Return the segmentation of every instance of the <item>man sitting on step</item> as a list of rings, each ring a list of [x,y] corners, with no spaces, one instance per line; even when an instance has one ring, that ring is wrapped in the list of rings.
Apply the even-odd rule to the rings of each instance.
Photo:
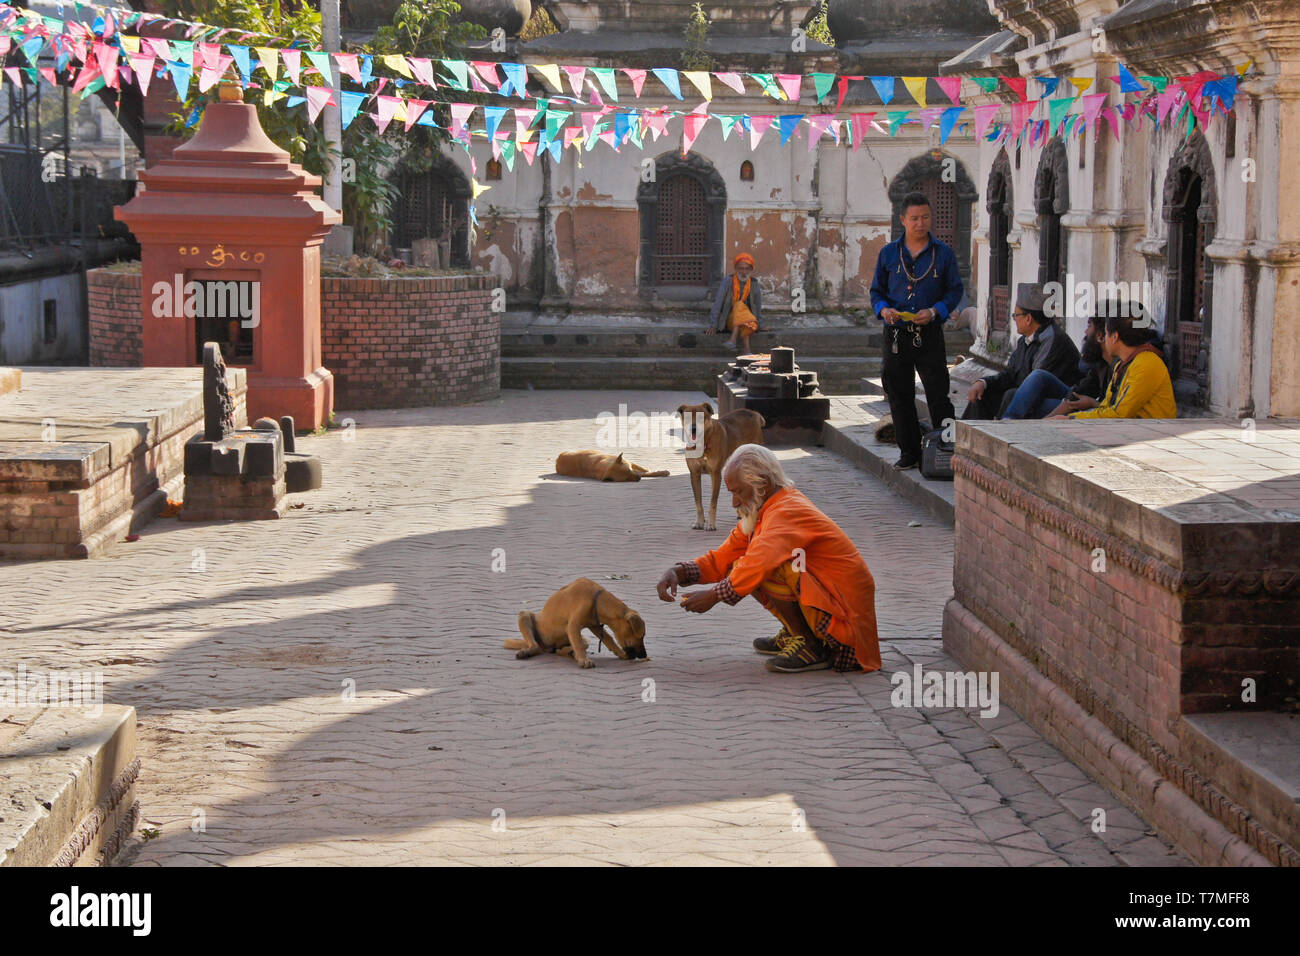
[[[741,445],[724,464],[723,478],[740,520],[722,546],[697,559],[673,565],[658,582],[658,595],[665,603],[675,599],[678,587],[699,583],[716,585],[681,598],[684,610],[704,614],[722,600],[733,606],[750,593],[784,625],[781,637],[755,639],[754,646],[759,653],[771,656],[766,669],[776,672],[816,671],[833,667],[838,671],[877,671],[881,666],[874,598],[874,579],[856,546],[841,528],[792,485],[774,454],[762,445]]]

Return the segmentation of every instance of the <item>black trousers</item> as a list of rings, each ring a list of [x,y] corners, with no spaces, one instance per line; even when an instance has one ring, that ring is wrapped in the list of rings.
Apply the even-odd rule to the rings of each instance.
[[[1015,395],[1016,387],[1002,388],[990,385],[986,385],[984,394],[974,402],[969,402],[962,415],[962,420],[995,420],[1001,417],[1009,406]]]
[[[920,457],[922,437],[915,405],[915,374],[920,373],[933,428],[943,427],[945,420],[955,418],[955,412],[949,396],[950,384],[942,325],[932,322],[920,328],[920,345],[916,346],[915,335],[904,324],[884,325],[882,382],[889,402],[899,447],[904,456]]]

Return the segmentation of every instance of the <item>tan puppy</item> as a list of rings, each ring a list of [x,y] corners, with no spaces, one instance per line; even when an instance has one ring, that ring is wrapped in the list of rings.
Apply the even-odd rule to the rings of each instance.
[[[604,481],[617,481],[621,482],[638,481],[643,477],[664,477],[670,474],[666,470],[651,472],[641,466],[631,463],[625,462],[622,453],[617,456],[592,450],[562,453],[557,457],[555,467],[557,473],[563,476],[589,478]]]
[[[767,425],[762,415],[749,409],[736,410],[718,418],[712,418],[714,409],[708,402],[697,405],[680,405],[677,411],[682,420],[687,448],[686,454],[697,511],[697,518],[693,529],[716,530],[716,513],[724,463],[741,444],[763,444],[762,429]],[[710,515],[706,526],[702,502],[702,476],[706,472],[712,476],[712,491]]]
[[[585,628],[622,660],[647,658],[644,645],[645,623],[638,613],[629,609],[622,601],[589,579],[579,578],[550,596],[539,615],[523,610],[518,617],[518,626],[524,640],[506,639],[505,648],[517,650],[516,659],[526,659],[544,651],[571,651],[577,664],[584,669],[594,666],[586,654],[586,642],[580,632]],[[613,639],[605,629],[606,625],[615,633]]]

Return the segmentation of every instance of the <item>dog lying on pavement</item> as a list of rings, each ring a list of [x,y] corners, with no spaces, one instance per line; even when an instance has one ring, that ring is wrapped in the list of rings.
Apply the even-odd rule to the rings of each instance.
[[[763,444],[762,430],[767,424],[762,415],[749,409],[737,410],[713,419],[714,408],[707,402],[698,405],[680,405],[677,410],[682,421],[687,447],[686,455],[697,512],[694,529],[716,530],[716,513],[724,463],[741,444]],[[705,471],[712,476],[712,492],[709,519],[705,525],[702,501],[702,478]]]
[[[557,652],[570,651],[580,668],[594,667],[586,652],[586,642],[581,633],[584,627],[620,659],[647,659],[644,643],[645,623],[638,613],[629,609],[622,601],[589,579],[579,578],[550,596],[539,615],[523,610],[518,617],[518,625],[523,639],[506,639],[504,647],[517,650],[516,659],[526,659],[544,651]],[[613,630],[613,638],[604,628]]]
[[[641,466],[624,461],[622,453],[616,456],[592,450],[562,453],[556,458],[555,470],[560,476],[590,478],[603,481],[639,481],[643,477],[666,477],[670,473],[665,470],[651,472]]]

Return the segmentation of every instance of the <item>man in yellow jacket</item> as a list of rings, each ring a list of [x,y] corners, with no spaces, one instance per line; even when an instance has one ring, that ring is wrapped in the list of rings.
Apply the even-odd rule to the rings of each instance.
[[[1172,419],[1177,417],[1177,409],[1170,376],[1161,352],[1151,344],[1149,329],[1135,328],[1131,316],[1111,316],[1106,319],[1105,334],[1102,343],[1105,357],[1113,363],[1109,384],[1101,403],[1092,409],[1072,413],[1068,417],[1077,420],[1123,418]]]
[[[680,562],[665,572],[658,584],[659,599],[672,602],[680,585],[716,584],[680,599],[685,611],[703,614],[721,602],[733,605],[751,594],[784,625],[780,636],[754,640],[755,650],[771,657],[766,668],[780,673],[834,669],[838,671],[873,671],[881,668],[872,575],[856,546],[844,531],[792,485],[772,452],[759,444],[741,445],[724,464],[723,477],[741,520],[722,546],[692,561]]]

